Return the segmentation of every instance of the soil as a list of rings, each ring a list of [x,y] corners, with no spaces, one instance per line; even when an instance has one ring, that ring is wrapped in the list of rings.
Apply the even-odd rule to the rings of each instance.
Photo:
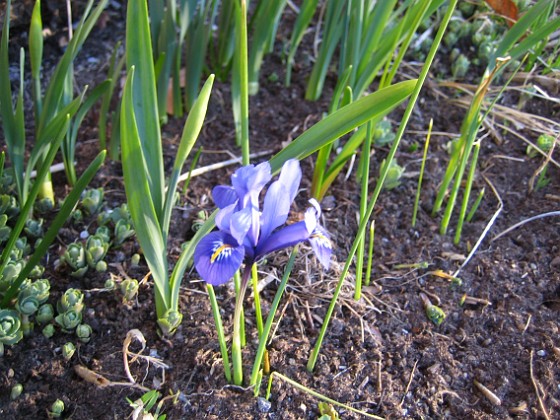
[[[346,278],[314,372],[306,371],[306,364],[357,229],[356,217],[360,194],[354,170],[346,181],[341,176],[334,184],[324,214],[324,225],[331,233],[335,247],[334,261],[328,272],[321,269],[308,248],[302,247],[281,305],[275,333],[269,347],[271,369],[334,400],[374,415],[390,418],[461,418],[484,419],[560,417],[560,228],[558,216],[532,221],[493,241],[501,231],[532,216],[558,210],[560,198],[560,171],[549,164],[549,185],[529,194],[529,182],[543,160],[527,158],[525,143],[510,133],[482,140],[474,191],[486,186],[486,195],[472,222],[467,224],[459,245],[453,245],[454,219],[449,234],[439,235],[441,216],[431,217],[431,207],[449,158],[446,145],[459,131],[465,111],[450,100],[454,92],[440,86],[434,75],[427,83],[396,158],[407,169],[399,187],[382,193],[373,216],[376,225],[373,273],[360,301],[354,301],[354,271]],[[134,240],[108,253],[109,271],[75,280],[65,269],[55,269],[53,263],[84,229],[93,234],[97,222],[87,219],[81,224],[69,223],[49,252],[45,265],[51,284],[51,303],[70,287],[86,290],[84,320],[94,328],[92,341],[80,345],[71,361],[63,360],[61,346],[75,338],[59,331],[49,340],[38,329],[15,346],[8,346],[0,362],[0,415],[6,419],[44,419],[57,397],[65,403],[64,419],[123,419],[133,412],[126,399],[137,400],[144,392],[127,383],[123,360],[123,345],[128,332],[137,328],[147,340],[143,354],[156,357],[160,364],[140,358],[129,365],[136,384],[178,397],[162,404],[167,418],[290,419],[318,419],[318,399],[275,376],[268,406],[265,400],[266,376],[257,399],[253,389],[233,386],[226,382],[209,302],[204,286],[194,270],[186,276],[181,293],[182,326],[169,340],[158,337],[151,280],[142,282],[136,300],[125,304],[120,293],[98,291],[110,275],[142,279],[149,272],[144,263],[131,268],[129,260],[139,249]],[[283,86],[285,71],[281,48],[288,41],[289,29],[280,29],[275,51],[265,59],[259,93],[250,99],[251,152],[267,152],[262,161],[323,117],[335,76],[328,80],[324,100],[308,103],[303,98],[310,65],[299,59],[289,89]],[[124,37],[125,3],[113,1],[78,58],[76,76],[78,86],[103,80],[112,46]],[[216,82],[199,145],[203,147],[199,167],[241,155],[235,144],[228,83]],[[198,210],[213,211],[210,190],[216,184],[227,183],[235,165],[194,177],[175,214],[169,248],[169,261],[177,261],[181,243],[192,236],[192,224]],[[105,187],[106,208],[114,208],[125,201],[120,163],[107,161],[92,185]],[[262,278],[273,278],[261,294],[265,316],[274,297],[288,254],[280,251],[259,267]],[[98,151],[96,112],[84,119],[77,149],[78,169],[83,169]],[[46,43],[47,71],[56,63],[65,17],[52,4],[45,24],[56,34]],[[427,125],[433,117],[434,124],[416,227],[410,225],[423,147]],[[184,121],[172,119],[163,128],[165,162],[171,165]],[[245,301],[248,339],[244,358],[247,377],[257,341],[252,296]],[[234,300],[232,286],[216,287],[226,331],[231,331]],[[531,99],[523,110],[559,122],[559,106],[549,101]],[[12,64],[20,42],[23,46],[30,8],[14,13]],[[302,161],[304,177],[295,212],[306,208],[314,159]],[[440,326],[433,324],[425,315],[421,292],[448,315]],[[481,245],[458,274],[461,284],[433,274],[437,269],[449,274],[456,273],[474,244],[484,235]],[[82,366],[119,385],[100,386],[78,375],[74,367]],[[371,156],[372,174],[376,174],[388,149],[381,147]],[[9,398],[11,386],[21,382],[25,392],[13,401]],[[54,175],[60,198],[65,192],[64,174]],[[343,408],[335,407],[341,418],[364,418]],[[306,35],[300,58],[310,51],[313,35]],[[429,268],[399,268],[399,264],[413,264],[427,261]],[[517,104],[518,94],[506,93],[504,105]],[[536,135],[528,127],[517,131],[535,141]],[[391,120],[398,124],[403,108],[391,113]],[[288,7],[285,20],[292,23],[296,15]],[[407,69],[411,77],[421,66],[410,65]],[[465,294],[478,300],[460,304]],[[494,397],[480,390],[478,383],[489,389]],[[132,342],[130,349],[140,351],[139,342]],[[440,71],[444,60],[434,64]]]

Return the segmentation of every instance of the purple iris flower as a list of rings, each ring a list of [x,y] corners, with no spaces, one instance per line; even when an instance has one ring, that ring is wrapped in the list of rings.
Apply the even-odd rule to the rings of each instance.
[[[267,188],[261,212],[259,205],[259,195],[272,178],[270,165],[267,161],[256,166],[250,165],[239,168],[231,177],[231,186],[221,185],[215,187],[212,192],[213,199],[219,209],[216,218],[217,231],[213,231],[200,240],[195,250],[194,257],[195,266],[198,272],[207,283],[218,285],[225,283],[234,275],[244,261],[248,266],[272,252],[306,241],[310,243],[318,259],[324,267],[328,268],[332,251],[332,246],[327,231],[319,224],[320,210],[318,203],[314,200],[310,201],[312,205],[306,212],[303,220],[283,227],[288,217],[290,207],[297,193],[301,179],[301,170],[298,160],[291,159],[285,162],[278,179]]]

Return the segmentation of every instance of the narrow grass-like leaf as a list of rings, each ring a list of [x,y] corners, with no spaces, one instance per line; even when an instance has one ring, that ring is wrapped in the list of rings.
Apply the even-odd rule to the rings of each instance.
[[[368,199],[368,191],[370,175],[370,158],[373,139],[373,125],[371,121],[367,123],[367,130],[366,139],[362,149],[361,164],[361,189],[359,209],[360,224],[366,216],[367,203]],[[356,280],[354,298],[357,302],[361,297],[363,274],[363,268],[365,248],[365,242],[366,236],[365,230],[360,239],[356,259]]]
[[[94,88],[86,100],[82,103],[73,120],[69,131],[67,141],[63,143],[61,150],[62,150],[63,157],[66,174],[70,185],[74,185],[77,179],[75,171],[74,159],[75,153],[75,147],[78,134],[78,131],[85,116],[102,95],[103,95],[110,89],[111,81],[107,80]]]
[[[20,88],[16,110],[13,109],[12,100],[12,92],[10,80],[8,48],[9,42],[10,19],[9,18],[11,11],[11,0],[7,0],[6,9],[4,23],[2,33],[2,38],[0,44],[0,115],[2,122],[2,128],[6,144],[9,157],[12,164],[19,200],[21,205],[25,200],[24,176],[25,132],[25,128],[23,124],[23,98],[23,93]],[[22,109],[20,114],[17,109]]]
[[[142,148],[133,101],[133,80],[135,76],[135,67],[132,67],[129,72],[124,90],[121,108],[121,135],[122,161],[125,189],[128,205],[138,240],[152,274],[155,284],[156,309],[158,318],[162,318],[169,307],[169,290],[166,246],[163,240],[161,227],[155,207],[149,180],[149,168],[145,160]]]
[[[318,0],[304,0],[300,8],[300,10],[293,28],[292,29],[292,34],[290,39],[289,50],[287,61],[285,85],[289,86],[291,82],[291,74],[295,55],[306,31],[317,9]]]
[[[207,110],[214,79],[214,75],[211,75],[205,83],[188,116],[183,131],[170,178],[168,183],[164,209],[164,215],[162,225],[162,230],[164,237],[164,243],[167,243],[167,234],[169,227],[179,177],[185,161],[190,153],[198,137],[203,125]]]
[[[249,104],[248,67],[247,32],[247,9],[246,0],[234,0],[236,5],[235,11],[236,27],[236,46],[237,54],[234,54],[234,59],[232,73],[232,84],[231,88],[232,96],[232,103],[236,133],[236,143],[242,147],[242,165],[248,165],[250,152],[249,141]]]
[[[211,232],[215,226],[215,217],[218,211],[215,211],[205,222],[199,229],[194,236],[185,247],[180,256],[174,268],[169,281],[171,292],[171,307],[178,307],[179,292],[182,279],[187,268],[192,262],[193,257],[196,246],[201,239],[207,234]]]
[[[89,184],[103,163],[107,152],[101,151],[88,167],[77,181],[73,189],[65,198],[62,206],[43,237],[17,278],[4,295],[0,307],[6,307],[9,301],[14,297],[17,292],[19,287],[32,270],[40,261],[47,252],[49,247],[57,237],[61,228],[70,216],[80,198],[83,191]]]
[[[134,65],[134,83],[131,87],[131,93],[130,104],[136,120],[141,149],[147,175],[147,181],[158,223],[162,220],[164,200],[164,179],[163,160],[157,100],[152,48],[146,0],[129,0],[127,8],[126,43],[126,65],[128,70]],[[121,127],[124,119],[121,115]],[[122,136],[122,143],[125,143],[124,136]]]
[[[479,193],[475,201],[472,206],[472,207],[467,216],[466,219],[467,222],[471,222],[478,209],[483,198],[485,193],[485,189],[483,188],[482,188]]]
[[[124,56],[117,60],[117,56],[121,43],[119,40],[114,48],[110,59],[107,78],[110,82],[109,88],[103,96],[99,112],[99,119],[98,130],[100,149],[102,150],[107,148],[107,117],[110,116],[109,110],[115,87],[117,82],[120,78],[125,59]],[[109,158],[114,158],[111,154]]]
[[[345,107],[338,110],[313,126],[302,134],[270,160],[273,173],[278,171],[286,160],[293,158],[301,160],[350,131],[372,119],[386,114],[409,96],[415,88],[416,80],[401,82],[363,97]]]
[[[261,366],[269,337],[279,304],[285,290],[293,268],[298,250],[297,244],[292,250],[287,264],[286,265],[282,279],[278,287],[268,315],[266,321],[263,331],[259,338],[259,344],[254,359],[250,382],[250,386],[255,386],[257,382],[258,376]]]
[[[41,74],[41,70],[43,51],[43,28],[41,14],[41,0],[36,0],[35,4],[33,8],[29,33],[29,43],[30,61],[33,92],[33,96],[35,113],[35,120],[37,125],[39,116],[42,110]]]
[[[436,35],[418,79],[415,83],[411,97],[403,116],[397,134],[386,159],[388,163],[385,169],[381,174],[366,210],[366,216],[359,225],[357,233],[342,271],[326,314],[318,337],[307,364],[307,370],[313,371],[333,312],[345,278],[349,271],[353,259],[359,244],[359,239],[364,233],[367,226],[367,221],[370,218],[386,178],[389,166],[395,155],[421,90],[449,22],[455,9],[458,0],[450,0],[448,8]]]
[[[475,173],[477,164],[478,156],[480,148],[480,144],[478,141],[474,146],[473,155],[471,159],[471,166],[467,178],[461,207],[454,239],[454,243],[458,244],[460,241],[462,230],[466,214],[471,191]]]
[[[270,392],[272,384],[272,381],[275,376],[284,381],[295,387],[295,388],[321,400],[325,401],[330,404],[335,405],[342,408],[346,410],[357,414],[361,416],[361,418],[365,417],[380,420],[384,420],[383,418],[372,414],[367,413],[345,404],[339,402],[329,398],[299,383],[277,372],[272,372],[270,376],[267,390],[266,399],[270,399]]]
[[[433,125],[433,119],[431,119],[428,127],[428,131],[425,143],[423,152],[423,156],[418,180],[417,189],[413,210],[412,219],[411,223],[412,227],[415,227],[419,203],[423,177],[429,144]]]
[[[275,28],[277,27],[277,22],[286,4],[286,0],[269,1],[259,2],[258,8],[253,18],[252,35],[252,41],[248,56],[248,80],[249,94],[253,95],[258,92],[259,84],[259,73],[266,50],[271,39],[274,39]]]
[[[62,96],[64,92],[64,87],[65,81],[73,61],[107,4],[108,0],[101,0],[92,12],[93,0],[89,0],[81,20],[60,61],[56,67],[44,97],[42,105],[43,107],[38,126],[36,131],[39,135],[49,122],[64,104],[62,104]]]
[[[10,259],[9,256],[25,225],[27,218],[31,211],[36,198],[40,190],[44,180],[49,172],[51,166],[69,125],[69,116],[66,116],[64,123],[59,127],[59,131],[53,140],[44,160],[40,168],[38,168],[36,179],[28,195],[26,200],[21,209],[16,223],[11,232],[0,257],[0,273],[2,273]]]
[[[231,382],[232,378],[229,355],[225,338],[225,335],[218,302],[216,298],[214,290],[212,285],[208,284],[207,283],[206,287],[209,298],[211,304],[212,312],[215,323],[218,339],[219,344],[222,357],[222,362],[224,369],[224,374],[226,378],[227,382]]]
[[[191,109],[198,94],[204,63],[208,48],[208,42],[210,38],[212,27],[217,11],[217,4],[216,0],[210,0],[200,4],[197,14],[193,18],[189,25],[186,37],[187,41],[185,45],[187,61],[186,66],[187,82],[185,88],[185,103],[187,110]]]
[[[324,25],[323,40],[321,44],[317,58],[312,70],[308,83],[305,96],[306,100],[317,100],[321,95],[327,71],[339,41],[342,36],[343,31],[344,15],[343,10],[345,2],[342,1],[327,2],[327,10]]]

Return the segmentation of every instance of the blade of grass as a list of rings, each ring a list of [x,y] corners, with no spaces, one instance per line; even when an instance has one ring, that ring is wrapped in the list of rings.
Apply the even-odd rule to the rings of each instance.
[[[162,225],[163,239],[165,244],[167,241],[167,234],[169,227],[179,177],[185,161],[189,155],[198,137],[203,125],[207,110],[214,79],[214,75],[210,75],[203,87],[190,112],[185,123],[181,139],[174,163],[171,175],[169,179],[165,201]]]
[[[395,139],[387,156],[386,161],[389,163],[393,160],[410,117],[430,68],[457,3],[457,0],[450,0],[446,13],[435,37],[418,80],[415,84],[413,92],[402,119]],[[308,362],[307,367],[308,371],[313,371],[319,354],[325,334],[334,310],[344,280],[348,272],[359,243],[359,239],[355,239],[352,246],[341,274],[330,305],[325,316],[322,327]],[[358,238],[363,235],[367,225],[367,221],[371,216],[387,175],[389,164],[387,164],[386,169],[381,174],[366,210],[366,216],[359,226],[356,238]]]
[[[290,144],[272,158],[270,162],[273,173],[277,172],[286,160],[293,158],[301,160],[355,128],[380,115],[384,115],[406,99],[412,92],[417,80],[410,80],[399,83],[366,96],[336,111],[303,133]]]
[[[287,61],[285,85],[290,87],[291,79],[291,74],[295,55],[297,51],[298,47],[302,40],[306,30],[308,27],[317,9],[318,0],[304,0],[300,8],[300,11],[296,19],[292,32],[289,45],[289,51]]]
[[[171,306],[169,300],[170,292],[168,278],[167,252],[163,238],[161,226],[157,214],[149,180],[150,172],[143,153],[140,135],[137,127],[133,97],[133,80],[135,76],[135,68],[133,65],[129,72],[124,90],[121,108],[121,131],[122,163],[126,197],[138,240],[152,274],[155,284],[156,313],[159,320]]]
[[[425,161],[426,163],[428,149],[433,125],[433,119],[431,119],[428,127],[428,131],[424,147],[422,160],[418,182],[416,195],[413,210],[411,226],[415,228],[420,196],[421,189],[425,167]]]
[[[24,227],[33,205],[42,185],[43,181],[49,172],[52,163],[55,157],[61,142],[68,128],[70,116],[66,116],[66,118],[59,128],[57,135],[53,140],[43,163],[37,171],[37,175],[31,189],[25,202],[21,209],[17,220],[4,247],[3,251],[0,257],[0,273],[3,272],[10,259],[9,257],[12,250]],[[7,302],[6,297],[3,298]]]
[[[147,180],[148,185],[158,223],[162,221],[164,201],[164,176],[161,138],[157,100],[153,55],[146,0],[129,0],[127,8],[126,43],[126,65],[129,70],[134,65],[134,83],[131,87],[131,93],[130,103],[136,123],[144,164],[148,175]],[[126,142],[123,135],[121,139],[123,148]]]
[[[261,366],[269,337],[277,310],[281,299],[285,290],[293,268],[298,250],[297,244],[292,250],[281,281],[278,287],[268,315],[265,324],[262,334],[259,337],[259,344],[254,359],[250,382],[250,386],[255,386],[257,382],[258,376]]]
[[[249,143],[249,108],[248,63],[247,36],[247,11],[246,0],[235,0],[236,4],[235,12],[236,20],[236,49],[238,53],[234,55],[234,59],[232,75],[232,102],[236,131],[237,144],[241,146],[242,150],[242,165],[248,165],[250,152]]]

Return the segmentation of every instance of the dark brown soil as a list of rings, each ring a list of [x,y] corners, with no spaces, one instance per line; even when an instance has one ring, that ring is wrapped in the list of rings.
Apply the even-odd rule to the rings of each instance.
[[[431,207],[448,160],[445,144],[457,134],[465,111],[441,96],[437,81],[431,78],[423,93],[396,158],[407,174],[398,188],[383,192],[374,213],[376,225],[373,274],[360,302],[353,301],[354,273],[347,276],[314,373],[306,371],[306,364],[357,229],[356,217],[360,193],[353,172],[347,180],[338,179],[330,191],[336,204],[324,214],[324,225],[332,234],[335,247],[334,263],[328,272],[323,271],[307,248],[302,248],[280,308],[277,330],[269,346],[271,369],[334,400],[375,415],[390,418],[461,418],[484,419],[559,417],[560,410],[560,218],[551,216],[525,225],[492,242],[492,238],[511,225],[535,215],[558,210],[560,198],[560,171],[550,164],[548,186],[529,194],[528,183],[543,160],[527,158],[525,143],[506,132],[500,145],[491,137],[483,139],[474,189],[486,188],[486,196],[472,223],[467,224],[459,246],[453,245],[454,223],[446,236],[438,233],[441,216],[431,218]],[[194,271],[187,274],[181,294],[183,324],[169,341],[157,336],[151,280],[141,285],[137,300],[125,305],[119,292],[98,292],[110,274],[141,279],[147,274],[147,267],[129,268],[130,255],[140,250],[133,241],[109,253],[109,272],[74,280],[66,271],[54,271],[53,263],[84,228],[93,233],[96,222],[86,221],[84,225],[69,225],[52,248],[46,266],[52,286],[52,304],[69,287],[87,290],[85,320],[94,328],[93,340],[79,345],[76,355],[67,363],[61,355],[61,345],[75,339],[58,331],[52,339],[45,339],[38,330],[15,346],[8,346],[0,364],[0,417],[7,419],[43,419],[57,397],[65,402],[64,419],[124,419],[133,411],[126,399],[136,400],[143,392],[128,385],[98,387],[76,374],[74,367],[80,364],[114,382],[127,383],[123,360],[123,343],[130,329],[140,329],[148,344],[144,353],[157,357],[167,368],[138,360],[129,366],[137,383],[165,394],[178,393],[177,401],[167,400],[162,408],[169,418],[254,419],[318,419],[318,399],[275,377],[269,407],[250,390],[229,385],[225,380],[209,301],[203,285]],[[288,39],[280,33],[276,51],[265,60],[259,93],[250,99],[251,152],[276,151],[321,118],[330,98],[312,104],[303,99],[308,66],[296,67],[291,88],[283,87],[284,67],[279,46]],[[241,155],[235,144],[228,85],[216,82],[207,119],[199,144],[204,148],[199,167]],[[105,72],[107,59],[115,42],[123,39],[124,7],[113,1],[103,26],[96,28],[80,56],[78,84],[96,82]],[[192,235],[190,227],[198,209],[212,210],[211,187],[228,182],[234,166],[193,178],[182,208],[176,210],[170,245],[170,262],[177,261],[180,244]],[[112,208],[125,201],[119,162],[107,162],[96,178],[93,186],[105,186],[107,206]],[[413,143],[423,145],[430,118],[434,125],[416,228],[410,225],[423,147],[411,153]],[[83,169],[97,152],[97,115],[86,117],[77,151],[78,167]],[[455,273],[499,207],[499,199],[504,206],[472,259],[460,270],[461,286],[432,274],[437,269],[449,274]],[[245,353],[246,377],[257,345],[252,297],[246,299],[248,344]],[[184,121],[171,120],[164,128],[166,163],[172,162]],[[230,332],[235,296],[230,286],[216,288],[226,329]],[[281,251],[259,268],[263,277],[281,278],[288,253]],[[559,106],[533,98],[526,110],[558,122]],[[425,315],[420,292],[439,305],[448,317],[437,327]],[[314,159],[303,161],[304,180],[298,201],[300,211],[306,205]],[[278,281],[271,282],[261,294],[265,316],[275,294]],[[372,174],[376,175],[387,149],[379,148],[372,157]],[[9,398],[11,386],[21,382],[25,392],[13,402]],[[475,383],[483,384],[500,399],[501,405],[484,395]],[[409,264],[429,262],[429,269],[395,268],[398,264]],[[459,305],[464,294],[488,303]],[[363,418],[338,407],[341,418]],[[520,132],[535,141],[536,135],[527,129]],[[54,183],[64,185],[64,175],[57,174]],[[397,124],[403,109],[390,116]],[[505,100],[512,104],[518,99],[511,93]],[[53,28],[63,18],[53,15]],[[266,377],[259,395],[266,395]],[[56,61],[57,53],[54,46],[50,54]],[[279,82],[267,77],[275,72]],[[130,348],[139,351],[138,342]]]

